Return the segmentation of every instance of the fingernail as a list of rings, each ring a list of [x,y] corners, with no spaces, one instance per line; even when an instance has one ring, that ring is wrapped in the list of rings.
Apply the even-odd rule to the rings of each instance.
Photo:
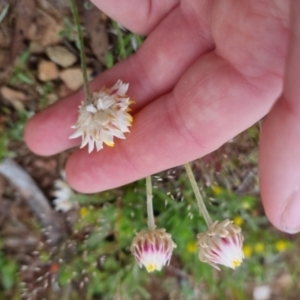
[[[281,216],[281,221],[282,229],[287,232],[291,234],[299,233],[300,229],[300,219],[299,215],[300,211],[300,188],[295,189],[289,198]]]

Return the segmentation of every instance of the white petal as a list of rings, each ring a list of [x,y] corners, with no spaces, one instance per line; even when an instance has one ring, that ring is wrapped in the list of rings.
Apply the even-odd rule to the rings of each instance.
[[[107,109],[115,103],[117,101],[111,96],[105,96],[101,102],[102,102],[101,108],[98,107],[98,102],[97,105],[98,110],[105,110]]]
[[[121,130],[121,131],[125,133],[126,132],[130,132],[128,128],[125,124],[121,123],[120,125],[119,123],[119,126]]]
[[[70,200],[63,200],[57,199],[53,201],[55,208],[55,210],[66,212],[70,210],[71,208],[72,210],[73,204]]]
[[[103,142],[101,141],[96,141],[96,145],[97,151],[101,150],[103,147]]]
[[[101,140],[103,140],[103,142],[110,144],[114,143],[113,142],[113,135],[112,135],[108,132],[107,131],[101,130],[100,135]]]
[[[125,134],[124,136],[123,132],[115,130],[114,131],[110,131],[110,133],[116,137],[121,139],[125,139]]]
[[[127,84],[123,84],[121,80],[118,80],[116,84],[110,89],[110,93],[112,94],[116,94],[122,96],[127,92],[129,86],[128,82]]]
[[[128,83],[126,84],[121,84],[121,86],[119,88],[117,92],[117,94],[121,96],[125,95],[128,89],[129,85]]]
[[[86,109],[87,113],[88,112],[94,113],[97,112],[96,106],[95,108],[93,104],[88,104],[90,105],[87,105],[85,109]]]
[[[122,82],[119,78],[119,81],[118,79],[114,86],[110,88],[110,92],[112,92],[118,89],[119,89],[119,87],[122,83]]]
[[[81,148],[85,147],[88,143],[90,138],[89,134],[86,134],[86,136],[82,141],[80,148]]]
[[[80,128],[72,134],[69,138],[70,139],[78,138],[78,137],[82,136],[82,132]]]
[[[94,140],[91,138],[88,145],[88,153],[91,153],[93,151],[94,147]]]

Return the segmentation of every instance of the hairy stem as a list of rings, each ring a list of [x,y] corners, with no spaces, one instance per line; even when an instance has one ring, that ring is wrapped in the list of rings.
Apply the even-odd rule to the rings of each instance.
[[[156,226],[155,225],[153,209],[153,205],[152,198],[153,200],[152,189],[151,176],[147,176],[146,179],[146,184],[147,202],[147,210],[148,222],[148,226],[149,230],[154,230]]]
[[[211,219],[207,210],[205,204],[201,195],[198,187],[193,173],[191,167],[189,163],[187,163],[184,165],[190,182],[197,201],[197,203],[199,210],[200,213],[204,218],[208,227],[212,224],[212,219]]]
[[[85,96],[87,102],[91,104],[91,95],[89,90],[87,74],[86,59],[85,55],[84,48],[83,36],[79,19],[78,11],[75,2],[75,0],[69,0],[75,24],[77,29],[78,35],[79,45],[81,64],[81,68],[83,77],[83,81]]]

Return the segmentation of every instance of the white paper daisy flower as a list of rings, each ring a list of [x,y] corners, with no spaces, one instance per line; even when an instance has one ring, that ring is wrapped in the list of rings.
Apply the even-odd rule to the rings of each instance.
[[[53,199],[53,205],[54,203],[55,210],[60,211],[66,212],[72,209],[75,205],[71,198],[74,196],[74,192],[71,188],[65,181],[58,179],[59,180],[55,180],[54,185],[55,189],[53,193],[55,197],[54,201]]]
[[[129,105],[134,102],[126,95],[129,85],[124,83],[120,80],[111,88],[104,87],[98,92],[92,92],[91,103],[83,102],[79,107],[79,116],[76,124],[71,127],[77,130],[69,137],[72,138],[82,137],[80,149],[88,145],[88,152],[91,153],[96,146],[97,151],[103,148],[103,143],[109,146],[114,146],[114,137],[125,139],[124,133],[129,132],[129,128],[133,120],[131,115],[127,112],[130,112]]]

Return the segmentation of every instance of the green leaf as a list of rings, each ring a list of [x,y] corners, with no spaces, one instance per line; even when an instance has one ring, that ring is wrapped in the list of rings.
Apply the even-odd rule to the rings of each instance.
[[[20,57],[18,61],[18,66],[21,67],[25,67],[26,64],[29,58],[30,54],[30,52],[29,51],[25,51]]]
[[[106,66],[108,69],[112,67],[114,64],[114,58],[112,53],[111,52],[107,52],[106,55]]]
[[[31,85],[34,83],[32,79],[30,78],[28,74],[24,73],[20,73],[22,72],[18,73],[17,72],[17,77],[20,81],[28,84]]]
[[[12,288],[15,282],[16,278],[17,267],[15,262],[13,261],[7,261],[5,265],[2,265],[1,275],[2,283],[4,289],[9,290]]]

